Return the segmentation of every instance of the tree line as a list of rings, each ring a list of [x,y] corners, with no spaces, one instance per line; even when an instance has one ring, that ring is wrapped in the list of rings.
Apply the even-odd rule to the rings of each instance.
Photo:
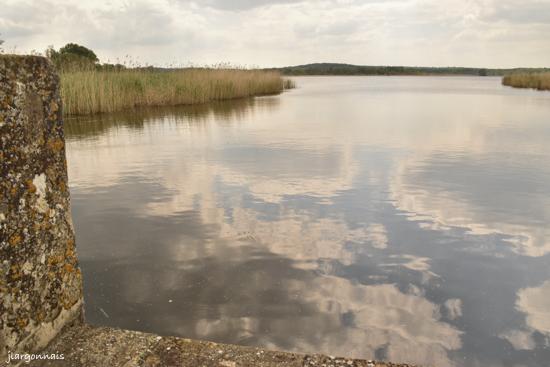
[[[57,50],[51,46],[46,50],[45,55],[54,65],[59,72],[70,72],[88,70],[121,70],[127,68],[123,65],[118,63],[114,64],[106,63],[100,64],[97,56],[94,51],[84,46],[74,43],[69,43]]]
[[[330,63],[317,63],[311,64],[285,67],[273,69],[279,71],[284,75],[292,75],[296,76],[303,75],[459,75],[482,76],[500,76],[513,73],[524,72],[528,73],[549,71],[550,69],[530,69],[526,68],[508,69],[473,68],[461,67],[421,67],[399,66],[367,66],[346,64]]]

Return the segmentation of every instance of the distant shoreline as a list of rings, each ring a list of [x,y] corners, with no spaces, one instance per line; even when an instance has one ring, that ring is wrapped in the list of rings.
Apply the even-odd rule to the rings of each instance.
[[[491,78],[501,78],[504,76],[498,75],[481,76],[477,75],[457,74],[403,74],[381,75],[352,74],[347,75],[345,74],[315,74],[293,75],[289,75],[285,74],[284,77],[298,77],[302,78],[315,77],[416,77],[420,78],[425,77],[451,77],[455,78],[462,77],[468,77]]]
[[[331,63],[316,63],[303,65],[274,68],[267,68],[264,70],[277,71],[286,76],[322,76],[326,75],[343,76],[503,76],[511,74],[524,73],[541,73],[550,72],[550,68],[510,68],[506,69],[488,68],[454,67],[422,67],[400,66],[368,66],[347,64]]]

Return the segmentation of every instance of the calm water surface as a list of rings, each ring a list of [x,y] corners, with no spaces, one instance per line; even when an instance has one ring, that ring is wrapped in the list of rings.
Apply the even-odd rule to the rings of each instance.
[[[93,323],[215,341],[296,351],[392,360],[438,366],[550,366],[550,93],[503,88],[498,78],[440,77],[297,77],[298,89],[280,95],[205,106],[150,110],[67,121],[68,157],[74,218],[85,283],[87,319]]]

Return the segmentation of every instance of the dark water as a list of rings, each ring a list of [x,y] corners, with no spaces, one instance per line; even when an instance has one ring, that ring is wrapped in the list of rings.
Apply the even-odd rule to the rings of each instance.
[[[85,276],[86,316],[92,323],[216,341],[288,350],[391,360],[438,366],[550,366],[550,93],[504,88],[496,78],[362,77],[297,78],[299,88],[283,95],[188,108],[158,109],[67,122],[69,170],[80,259]]]

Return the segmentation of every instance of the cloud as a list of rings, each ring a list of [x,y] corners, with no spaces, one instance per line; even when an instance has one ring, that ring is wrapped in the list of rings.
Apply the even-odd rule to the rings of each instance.
[[[504,333],[499,334],[499,337],[503,339],[508,341],[516,350],[531,350],[535,348],[536,344],[534,340],[531,332],[524,331],[520,330],[511,330]]]
[[[501,0],[492,4],[494,6],[487,6],[483,19],[487,21],[494,21],[507,22],[531,25],[538,24],[543,24],[548,25],[550,22],[550,5],[548,1],[544,0],[529,0],[525,1],[509,0]]]
[[[518,292],[518,296],[516,304],[517,309],[525,313],[527,318],[526,321],[527,326],[531,329],[550,336],[550,281],[546,281],[541,285],[537,287],[527,288],[522,289]]]
[[[0,27],[8,49],[16,45],[22,52],[45,49],[50,43],[59,47],[68,42],[78,42],[94,48],[102,60],[120,58],[128,54],[145,62],[160,65],[173,61],[203,63],[231,62],[244,65],[279,66],[324,61],[343,62],[359,64],[421,65],[444,66],[450,65],[507,67],[518,66],[542,66],[550,52],[550,3],[538,0],[518,1],[472,0],[468,1],[404,0],[383,1],[355,0],[294,1],[290,0],[261,1],[245,0],[230,1],[214,0],[115,0],[105,3],[88,0],[77,2],[66,0],[5,0],[0,15]]]
[[[2,12],[0,12],[0,29],[2,29],[2,33],[8,40],[13,38],[18,39],[25,37],[30,38],[39,37],[41,32],[48,33],[52,29],[48,29],[48,25],[57,23],[59,18],[63,18],[65,23],[69,23],[75,17],[79,18],[82,22],[87,23],[86,17],[80,8],[69,4],[63,7],[57,7],[55,2],[47,1],[40,2],[28,1],[9,1],[2,5]],[[57,29],[57,31],[63,31],[63,29]]]
[[[545,188],[544,174],[541,174],[540,179],[527,182],[525,178],[514,180],[507,173],[513,169],[507,166],[507,162],[491,161],[492,165],[498,165],[502,171],[494,173],[486,164],[479,163],[479,158],[467,157],[453,162],[452,166],[446,161],[447,157],[438,156],[424,157],[423,163],[407,163],[403,165],[402,173],[396,176],[392,184],[393,195],[399,208],[412,214],[410,220],[420,221],[421,227],[435,229],[448,229],[452,227],[461,227],[476,235],[500,234],[505,237],[504,242],[515,252],[525,256],[538,257],[550,254],[549,229],[540,224],[549,213],[548,200],[544,197],[526,198],[522,195],[525,185],[532,185],[534,193]],[[540,167],[527,165],[526,169],[532,177],[538,174]],[[468,191],[456,189],[468,186],[472,180],[476,180],[476,187]],[[502,194],[510,199],[506,202],[501,199]]]
[[[271,5],[293,3],[297,3],[302,1],[290,0],[279,0],[275,1],[265,0],[230,0],[232,1],[224,0],[201,0],[197,1],[187,1],[187,2],[195,4],[199,6],[204,5],[219,9],[226,10],[236,11],[247,10],[264,6]]]
[[[507,341],[517,350],[532,350],[536,348],[535,333],[539,333],[545,339],[546,346],[550,340],[550,281],[546,281],[539,286],[523,288],[517,292],[516,309],[525,314],[526,322],[523,330],[509,330],[500,334],[499,337]]]
[[[430,109],[418,111],[416,106],[407,106],[406,99],[400,100],[401,112],[382,112],[376,117],[377,121],[390,117],[403,123],[398,126],[402,134],[398,143],[415,150],[415,154],[399,163],[397,173],[390,179],[390,191],[398,208],[410,214],[409,220],[417,221],[422,228],[440,229],[461,228],[475,235],[498,235],[513,252],[526,256],[541,257],[550,253],[550,230],[546,224],[550,211],[550,200],[549,169],[532,157],[545,156],[547,150],[545,142],[550,134],[550,130],[535,113],[530,119],[530,128],[537,132],[530,139],[521,136],[523,127],[505,128],[505,121],[525,121],[525,117],[515,106],[499,99],[489,90],[483,91],[485,98],[479,98],[475,95],[481,91],[464,91],[452,101],[434,94],[430,98]],[[516,163],[505,154],[513,154],[523,161],[522,175],[516,175]],[[470,107],[466,110],[461,110],[454,105],[458,100]],[[487,115],[487,104],[491,104],[491,113]],[[433,121],[446,121],[439,125]],[[481,114],[485,119],[480,122]]]
[[[447,313],[447,317],[451,320],[455,320],[463,316],[462,307],[462,302],[460,299],[454,298],[455,299],[450,299],[445,302],[444,305]]]
[[[100,43],[100,37],[109,37],[112,43],[119,45],[127,45],[156,46],[168,43],[173,43],[177,41],[176,34],[180,37],[189,36],[177,26],[175,20],[167,10],[156,7],[146,2],[141,3],[131,2],[126,5],[118,9],[100,10],[95,13],[95,18],[96,22],[94,36],[95,43]]]
[[[425,296],[423,288],[411,284],[411,292],[405,292],[396,283],[364,284],[353,277],[346,280],[342,265],[364,264],[365,256],[391,245],[387,227],[379,221],[351,224],[337,215],[319,216],[314,209],[292,207],[283,197],[291,195],[296,198],[337,195],[353,182],[356,173],[338,166],[353,167],[352,152],[348,148],[337,149],[331,141],[308,142],[305,137],[316,133],[306,128],[299,138],[301,150],[271,145],[271,150],[254,129],[264,129],[270,122],[262,112],[273,106],[267,97],[244,103],[232,113],[250,113],[246,103],[253,103],[255,120],[263,124],[250,124],[248,133],[238,132],[243,149],[217,143],[220,149],[204,151],[204,147],[227,139],[237,121],[225,126],[223,120],[208,112],[199,120],[171,116],[146,116],[145,119],[162,121],[172,127],[159,135],[158,124],[118,120],[108,123],[110,116],[97,116],[92,126],[103,126],[103,132],[75,142],[76,125],[68,133],[69,170],[76,203],[83,203],[82,195],[92,198],[92,204],[75,208],[84,224],[80,233],[81,244],[92,239],[97,246],[84,247],[79,254],[85,271],[98,275],[89,286],[91,294],[109,294],[111,304],[103,304],[100,297],[95,297],[87,304],[91,321],[106,322],[97,308],[103,306],[117,326],[134,325],[139,317],[143,325],[155,325],[157,333],[240,343],[268,348],[367,357],[374,356],[382,349],[389,360],[452,367],[451,352],[461,350],[463,333],[441,316],[441,306]],[[403,274],[431,274],[430,259],[413,255],[381,256],[381,262],[372,260],[372,275],[388,274],[398,268],[406,286],[412,278]],[[139,167],[146,160],[161,158],[148,174],[125,178],[123,167]],[[114,210],[124,214],[115,227],[102,225],[109,217],[97,213]],[[102,239],[111,230],[126,233],[112,249],[111,242]],[[271,111],[272,123],[279,128],[275,135],[287,128]],[[131,144],[121,145],[113,141],[113,136],[126,136]],[[101,190],[105,195],[97,193],[96,177],[101,176],[105,185]],[[157,146],[153,158],[143,144]],[[140,134],[131,133],[136,126],[143,130]],[[138,259],[139,265],[128,267],[128,263]],[[151,305],[159,312],[150,313]],[[99,235],[94,230],[104,228]]]

